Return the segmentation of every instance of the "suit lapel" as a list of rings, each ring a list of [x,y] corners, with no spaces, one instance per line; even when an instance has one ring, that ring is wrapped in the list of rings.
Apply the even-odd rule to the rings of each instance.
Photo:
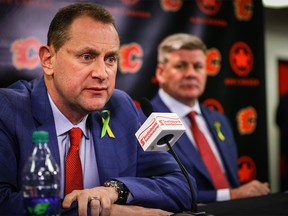
[[[194,166],[198,171],[200,173],[208,179],[211,180],[211,178],[205,165],[198,151],[191,142],[187,135],[184,133],[181,137],[177,142],[175,148],[178,150],[177,153],[182,155],[181,157],[180,155],[178,156],[182,158],[184,164],[186,164],[186,168],[187,170],[191,169],[192,166]],[[213,184],[212,181],[211,182],[211,184]]]
[[[219,119],[217,119],[216,120],[215,115],[210,114],[213,113],[207,108],[202,105],[201,106],[201,110],[206,121],[208,125],[208,127],[214,139],[216,145],[223,161],[223,163],[225,166],[226,171],[226,175],[231,179],[231,177],[233,182],[237,182],[237,176],[234,176],[233,173],[234,167],[231,165],[235,163],[231,161],[230,153],[228,148],[229,144],[227,143],[226,139],[223,141],[219,138],[215,128],[214,126],[215,122],[219,121]]]
[[[182,158],[184,164],[186,164],[186,168],[187,170],[192,169],[193,164],[197,170],[208,179],[210,180],[212,185],[213,184],[211,178],[205,165],[198,151],[191,142],[186,133],[184,133],[173,147],[177,152],[177,154],[180,154],[179,157]],[[168,108],[163,102],[160,97],[158,93],[153,100],[152,103],[154,106],[155,111],[167,112],[171,112]],[[189,172],[192,173],[194,172]]]
[[[34,84],[31,94],[31,100],[32,112],[34,116],[34,120],[35,126],[37,130],[43,130],[48,131],[49,135],[49,146],[52,155],[58,164],[60,164],[60,159],[58,145],[54,120],[52,110],[49,101],[43,77],[34,81],[33,82],[33,86]]]
[[[115,139],[111,138],[106,134],[103,138],[101,138],[102,122],[100,114],[100,112],[94,112],[89,115],[88,122],[90,127],[91,125],[91,130],[93,138],[95,152],[97,163],[99,175],[100,183],[103,184],[106,180],[114,177],[118,175],[119,172],[117,168],[118,167],[117,162],[117,157],[115,145]],[[109,125],[110,126],[112,130],[116,137],[117,132],[115,128],[112,128],[111,119]]]

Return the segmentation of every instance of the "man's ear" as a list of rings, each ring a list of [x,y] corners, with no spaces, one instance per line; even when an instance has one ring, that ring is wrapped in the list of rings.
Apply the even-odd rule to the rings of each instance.
[[[53,48],[46,45],[45,46],[41,46],[39,49],[39,55],[42,67],[45,74],[49,75],[53,75],[54,67],[54,61],[55,53]]]
[[[156,67],[155,76],[156,80],[157,78],[158,83],[161,83],[161,81],[163,78],[164,65],[162,63],[158,63]]]

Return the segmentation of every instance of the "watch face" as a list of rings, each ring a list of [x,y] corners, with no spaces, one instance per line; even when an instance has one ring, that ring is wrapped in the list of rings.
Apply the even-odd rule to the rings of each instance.
[[[105,181],[104,186],[109,187],[114,187],[116,190],[118,194],[118,200],[114,203],[119,204],[125,204],[127,200],[129,194],[129,190],[128,189],[124,184],[124,183],[114,180],[110,180],[106,182]]]

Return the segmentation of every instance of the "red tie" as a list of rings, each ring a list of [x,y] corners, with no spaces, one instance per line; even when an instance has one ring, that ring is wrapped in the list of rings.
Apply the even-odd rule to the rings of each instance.
[[[192,133],[196,143],[201,156],[211,176],[214,183],[215,188],[218,189],[229,188],[229,184],[224,174],[221,169],[219,164],[215,157],[215,156],[210,147],[205,137],[198,127],[195,118],[196,113],[197,112],[193,111],[189,113],[189,117],[191,122],[191,127]]]
[[[66,159],[65,180],[65,195],[73,191],[74,190],[78,190],[83,189],[83,179],[81,162],[79,154],[80,146],[80,142],[82,134],[82,130],[79,128],[73,128],[69,131],[70,141],[70,146]]]

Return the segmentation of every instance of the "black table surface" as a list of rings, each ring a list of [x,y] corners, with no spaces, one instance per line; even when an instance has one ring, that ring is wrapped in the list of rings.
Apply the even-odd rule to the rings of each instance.
[[[234,200],[217,202],[206,204],[200,204],[198,207],[198,211],[202,211],[206,212],[206,216],[210,216],[215,215],[215,216],[236,215],[269,215],[273,216],[280,215],[284,215],[288,216],[288,192],[283,192],[279,193],[275,193],[265,196],[264,196]]]

